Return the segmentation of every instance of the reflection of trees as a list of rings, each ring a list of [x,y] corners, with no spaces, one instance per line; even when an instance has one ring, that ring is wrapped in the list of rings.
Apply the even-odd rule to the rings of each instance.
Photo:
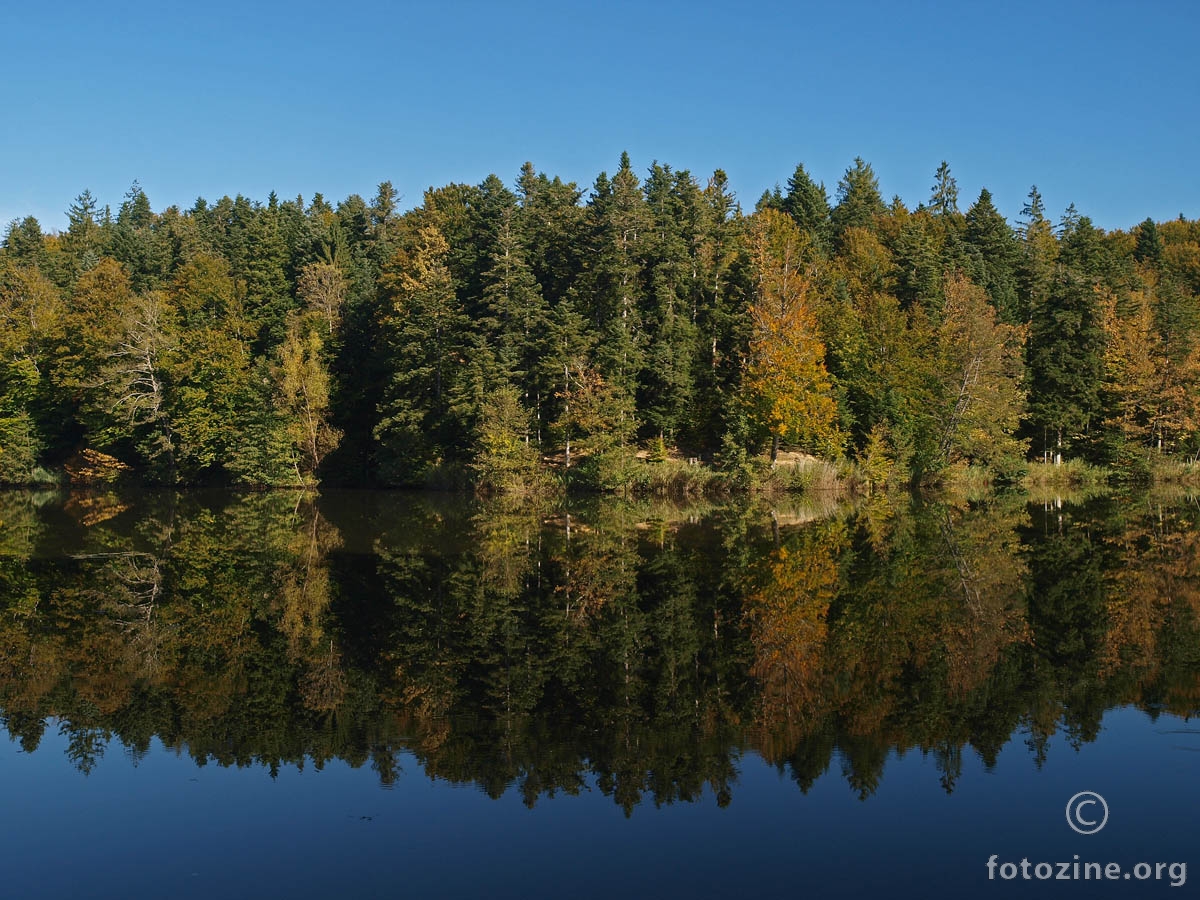
[[[281,492],[224,497],[198,495],[14,507],[0,534],[0,707],[6,729],[31,750],[55,716],[77,767],[90,772],[111,736],[141,754],[155,737],[203,762],[278,767],[342,759],[394,781],[402,748],[415,754],[428,774],[478,785],[493,797],[514,788],[528,803],[595,784],[628,813],[641,803],[732,799],[739,755],[751,749],[787,771],[803,791],[832,770],[863,798],[877,790],[892,752],[914,749],[930,755],[945,790],[952,790],[970,751],[992,766],[1001,747],[1020,731],[1038,761],[1057,733],[1074,742],[1093,740],[1104,709],[1125,701],[1190,713],[1200,695],[1200,549],[1195,508],[1106,503],[1043,510],[1005,499],[967,506],[864,507],[820,520],[734,505],[699,512],[605,502],[566,511],[489,504],[462,507],[405,498],[394,507]]]
[[[824,681],[829,609],[838,592],[840,581],[838,562],[846,542],[845,529],[841,522],[807,528],[771,549],[755,568],[761,571],[744,602],[756,659],[750,671],[762,690],[760,719],[771,728],[793,733],[799,728],[801,733],[828,712],[825,702],[829,695]]]

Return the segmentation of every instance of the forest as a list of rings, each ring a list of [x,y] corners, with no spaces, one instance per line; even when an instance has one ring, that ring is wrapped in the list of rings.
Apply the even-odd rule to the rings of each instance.
[[[676,477],[744,485],[788,459],[816,457],[871,484],[933,483],[972,469],[1000,482],[1018,479],[1034,464],[1084,463],[1132,480],[1149,477],[1162,464],[1196,466],[1200,435],[1200,220],[1152,221],[1107,233],[1071,206],[1054,222],[1035,186],[1014,226],[999,212],[986,188],[964,211],[948,164],[937,168],[929,197],[914,207],[883,196],[871,164],[856,158],[831,194],[801,166],[746,211],[720,169],[705,181],[656,161],[642,177],[625,154],[587,190],[524,164],[511,189],[500,178],[428,189],[420,205],[402,214],[394,187],[382,182],[373,199],[222,199],[157,212],[136,182],[114,212],[85,190],[70,205],[67,230],[48,234],[32,216],[9,224],[0,251],[0,483],[129,478],[156,484],[473,486],[484,491],[639,489]]]

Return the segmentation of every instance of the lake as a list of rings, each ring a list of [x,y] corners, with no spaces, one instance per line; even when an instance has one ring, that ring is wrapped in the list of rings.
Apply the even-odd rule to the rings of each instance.
[[[715,504],[584,499],[542,506],[417,493],[0,492],[0,783],[5,897],[590,897],[1158,895],[1196,886],[1182,865],[1200,862],[1193,836],[1200,793],[1200,724],[1190,722],[1200,697],[1200,505],[1173,492],[1072,498],[1011,495],[950,502],[877,496],[856,502],[751,498]]]

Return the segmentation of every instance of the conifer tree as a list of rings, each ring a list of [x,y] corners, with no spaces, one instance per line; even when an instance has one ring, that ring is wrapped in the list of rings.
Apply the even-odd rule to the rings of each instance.
[[[296,306],[288,288],[287,270],[289,255],[282,228],[282,213],[276,196],[272,192],[267,206],[252,212],[246,230],[246,239],[253,252],[248,253],[242,270],[246,281],[246,314],[248,322],[254,330],[255,350],[260,353],[280,343],[285,333],[287,315]]]
[[[985,187],[966,214],[965,242],[976,261],[976,266],[981,275],[979,282],[986,292],[1002,321],[1009,324],[1023,323],[1026,319],[1018,300],[1016,275],[1019,247],[1012,229],[993,204],[991,193]]]
[[[1066,452],[1077,453],[1087,450],[1090,428],[1099,421],[1104,340],[1096,291],[1093,281],[1069,270],[1065,270],[1051,283],[1048,296],[1033,309],[1028,346],[1029,420],[1033,427],[1034,447],[1058,463]]]
[[[956,180],[951,173],[948,163],[943,160],[935,173],[935,182],[931,189],[931,194],[928,205],[935,215],[944,216],[954,215],[958,213],[958,189]]]
[[[1148,218],[1139,225],[1137,232],[1137,241],[1133,256],[1137,261],[1156,266],[1161,260],[1162,254],[1162,242],[1159,236],[1157,226],[1152,218]]]
[[[588,300],[588,314],[599,336],[595,360],[607,386],[631,398],[635,395],[637,378],[644,364],[647,339],[643,319],[646,302],[643,266],[649,249],[652,226],[651,216],[627,153],[623,153],[617,173],[610,182],[603,173],[597,180],[589,209],[592,220],[593,257],[585,296]]]
[[[694,323],[700,289],[698,262],[693,255],[703,237],[698,233],[703,226],[697,221],[703,210],[698,188],[688,173],[673,173],[670,168],[656,162],[644,187],[653,220],[646,265],[649,277],[649,292],[645,318],[648,341],[646,365],[639,377],[638,404],[646,423],[661,441],[675,441],[686,422],[693,395],[697,331]]]
[[[1054,278],[1058,247],[1050,221],[1046,218],[1044,204],[1038,188],[1034,185],[1022,210],[1022,219],[1017,233],[1020,239],[1021,253],[1017,272],[1018,286],[1018,301],[1016,313],[1019,322],[1029,322],[1048,301]]]
[[[538,343],[548,327],[549,311],[529,263],[518,207],[506,207],[498,226],[490,256],[490,265],[483,277],[484,285],[482,300],[484,316],[480,324],[485,331],[493,353],[496,370],[490,388],[498,388],[503,381],[517,389],[521,407],[535,420],[541,418],[543,405],[547,403],[553,392],[538,375]],[[529,431],[527,426],[525,436],[528,443]]]
[[[873,168],[860,157],[856,157],[853,163],[846,171],[837,188],[837,203],[831,213],[831,226],[835,242],[840,246],[847,230],[851,228],[871,228],[874,224],[876,216],[882,215],[886,209]]]
[[[104,252],[106,240],[105,228],[108,212],[100,210],[98,202],[89,190],[84,190],[74,201],[67,211],[68,229],[62,240],[62,246],[67,258],[67,269],[62,274],[64,286],[71,283],[83,273],[97,264]]]
[[[548,304],[553,306],[566,296],[580,275],[586,248],[585,210],[578,205],[582,194],[574,182],[563,183],[557,176],[552,179],[534,171],[532,164],[527,162],[520,172],[517,191],[522,211],[523,227],[530,266]]]
[[[8,258],[19,264],[39,268],[45,265],[45,255],[44,238],[39,221],[34,216],[27,216],[22,219],[12,221],[6,229],[3,244]]]
[[[812,180],[802,164],[798,164],[787,182],[787,192],[782,203],[782,210],[790,215],[802,231],[808,235],[814,246],[824,248],[829,236],[830,218],[830,208],[824,184],[818,184]]]
[[[457,297],[448,264],[449,245],[439,229],[427,224],[416,231],[411,246],[401,249],[385,269],[380,281],[386,304],[382,324],[385,334],[388,374],[374,435],[379,442],[379,462],[385,478],[394,482],[420,477],[448,451],[464,452],[464,424],[453,417],[449,402],[464,353],[466,316]]]

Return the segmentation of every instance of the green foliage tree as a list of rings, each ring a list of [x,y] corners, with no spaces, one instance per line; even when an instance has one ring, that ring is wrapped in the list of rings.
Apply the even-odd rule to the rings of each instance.
[[[22,266],[14,269],[0,268],[0,483],[26,483],[32,480],[46,442],[45,429],[39,419],[40,406],[49,386],[50,349],[60,324],[62,305],[56,288],[35,269]]]
[[[449,401],[464,353],[466,317],[456,293],[448,265],[448,243],[438,228],[426,225],[418,230],[411,245],[400,250],[382,273],[380,283],[385,299],[383,318],[389,374],[375,430],[381,471],[387,480],[400,481],[422,477],[441,461],[446,450],[462,452],[462,436],[467,429],[451,408]]]
[[[595,352],[595,360],[608,385],[632,399],[636,390],[636,380],[644,365],[647,336],[643,319],[647,302],[644,269],[652,227],[651,214],[626,152],[612,181],[602,172],[595,185],[589,208],[592,224],[592,259],[584,295],[587,299],[586,311],[599,337]]]
[[[815,247],[824,248],[828,240],[830,224],[830,208],[824,184],[815,183],[802,164],[798,164],[787,183],[787,192],[782,203],[782,210],[792,217],[802,232],[807,234]]]
[[[951,173],[948,163],[943,159],[935,174],[935,182],[931,189],[931,194],[928,204],[929,208],[938,216],[950,216],[958,213],[958,189],[956,180]]]
[[[1040,442],[1043,453],[1058,463],[1066,452],[1079,454],[1087,450],[1090,428],[1099,415],[1104,339],[1096,290],[1091,280],[1065,270],[1051,285],[1049,296],[1035,307],[1029,332],[1027,357],[1029,394],[1029,418],[1037,449]]]
[[[1159,236],[1157,226],[1152,218],[1147,218],[1138,226],[1137,241],[1133,255],[1137,261],[1154,265],[1158,264],[1161,260],[1162,254],[1162,242]]]
[[[978,282],[984,289],[1003,322],[1010,324],[1021,324],[1027,321],[1027,313],[1018,296],[1016,272],[1021,248],[1010,225],[994,206],[991,194],[985,187],[966,214],[966,228],[964,238],[968,251],[974,258],[974,266],[979,273]]]
[[[529,440],[529,418],[517,389],[510,385],[505,385],[488,394],[478,423],[477,454],[471,465],[479,484],[486,488],[502,492],[524,492],[536,487],[539,482],[540,458],[537,446]]]

